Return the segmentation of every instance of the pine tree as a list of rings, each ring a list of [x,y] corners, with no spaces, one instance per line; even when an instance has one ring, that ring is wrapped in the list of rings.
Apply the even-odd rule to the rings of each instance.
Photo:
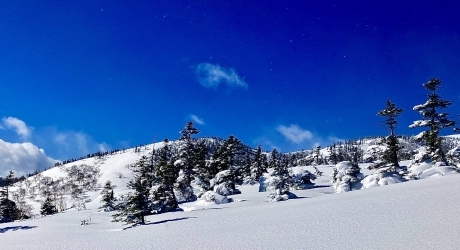
[[[6,200],[7,199],[9,198],[9,186],[13,184],[15,178],[14,177],[14,173],[11,169],[5,179],[5,185],[4,187]]]
[[[439,109],[444,109],[451,105],[450,101],[441,99],[436,90],[441,84],[441,79],[433,78],[423,85],[428,91],[428,100],[424,104],[416,105],[413,109],[421,114],[424,120],[418,120],[408,127],[412,128],[421,127],[425,127],[428,129],[417,136],[421,140],[424,142],[428,152],[428,158],[434,159],[434,161],[447,163],[447,159],[444,151],[442,147],[442,139],[439,134],[442,129],[455,126],[456,122],[449,119],[449,114],[444,112],[439,112]]]
[[[249,153],[248,151],[244,153],[244,163],[240,172],[243,178],[247,178],[251,177],[251,167],[252,163],[250,151]]]
[[[105,211],[113,211],[115,207],[114,203],[115,197],[114,198],[114,193],[110,180],[108,180],[104,186],[102,191],[101,192],[102,197],[100,201],[100,202],[104,204],[99,208]]]
[[[14,179],[14,172],[10,170],[4,181],[4,186],[2,190],[0,190],[0,223],[6,222],[10,222],[16,220],[20,218],[20,213],[17,207],[15,202],[9,199],[9,186],[13,183]]]
[[[150,198],[153,203],[153,209],[156,213],[160,213],[172,211],[178,207],[178,203],[175,196],[174,191],[174,185],[179,173],[178,168],[174,164],[175,159],[171,156],[171,152],[168,143],[169,143],[168,139],[164,139],[164,147],[160,151],[160,157],[155,170],[155,175],[157,178],[157,183],[152,186],[150,193]]]
[[[134,178],[127,184],[128,188],[133,189],[133,192],[128,193],[126,202],[120,205],[120,212],[113,215],[113,219],[112,222],[124,222],[127,224],[145,224],[145,216],[150,213],[150,205],[151,203],[149,199],[150,186],[154,179],[153,172],[151,164],[152,164],[146,156],[142,156],[134,165],[132,168],[134,173]],[[153,153],[152,158],[153,160]]]
[[[195,156],[196,150],[196,144],[192,137],[200,132],[200,131],[194,127],[194,123],[190,121],[186,123],[186,124],[183,130],[180,132],[182,135],[180,139],[179,155],[178,164],[177,164],[181,171],[179,178],[177,180],[177,184],[175,190],[185,201],[189,201],[196,197],[193,192],[193,189],[191,185],[192,179],[195,174],[194,170],[197,165],[197,157]]]
[[[383,140],[386,142],[387,148],[384,152],[382,158],[384,163],[379,165],[380,166],[375,165],[375,168],[379,168],[384,167],[384,164],[391,164],[391,170],[395,172],[399,171],[398,151],[403,148],[399,144],[398,138],[395,134],[395,130],[397,123],[396,119],[403,111],[403,109],[397,108],[396,105],[389,100],[387,100],[385,109],[378,111],[377,115],[381,116],[386,117],[384,122],[389,129],[390,135]]]
[[[336,145],[335,143],[329,148],[330,154],[329,159],[330,163],[335,164],[337,164],[339,161],[339,155],[337,153]]]
[[[275,149],[273,149],[270,155],[270,158],[268,162],[268,167],[274,170],[273,174],[278,176],[281,171],[280,156],[277,150]]]
[[[317,146],[313,151],[313,165],[319,165],[323,164],[323,160],[321,152],[321,146]]]
[[[198,185],[202,188],[202,191],[208,190],[209,188],[210,183],[209,182],[212,177],[209,172],[208,166],[206,160],[206,158],[208,154],[208,149],[203,140],[202,142],[197,143],[195,149],[194,157],[195,157],[194,161],[196,164],[196,169],[197,173],[196,173],[198,181]]]
[[[270,156],[269,167],[273,169],[273,175],[279,178],[279,182],[276,187],[277,191],[279,188],[281,194],[285,193],[288,189],[286,182],[287,179],[289,174],[288,166],[286,161],[283,161],[283,158],[281,154],[275,149],[273,149]]]
[[[231,134],[228,139],[216,149],[212,155],[210,160],[208,163],[208,168],[210,180],[209,190],[213,190],[221,195],[226,195],[240,193],[236,188],[237,177],[237,173],[240,169],[241,165],[244,161],[242,157],[243,152],[242,150],[243,146],[239,140]]]
[[[262,154],[262,150],[261,145],[259,145],[255,153],[253,162],[251,168],[251,175],[253,180],[258,181],[259,181],[259,178],[263,175],[264,171],[264,168],[263,163],[264,165]]]
[[[45,200],[41,207],[41,208],[40,212],[42,216],[50,215],[54,214],[58,212],[55,206],[53,201],[49,195]]]

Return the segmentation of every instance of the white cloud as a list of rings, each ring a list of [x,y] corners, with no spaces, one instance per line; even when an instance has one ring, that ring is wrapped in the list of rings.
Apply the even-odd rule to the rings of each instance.
[[[313,134],[309,131],[302,128],[295,124],[290,124],[289,126],[281,125],[280,125],[276,128],[278,132],[279,132],[288,140],[294,143],[299,144],[305,141],[306,140],[310,140],[313,138]]]
[[[276,145],[269,139],[265,136],[261,136],[252,141],[255,146],[257,145],[261,145],[263,147],[261,148],[267,149],[267,148],[271,150],[274,149],[281,151],[280,147],[279,147]]]
[[[111,149],[110,145],[106,144],[108,143],[102,142],[104,143],[99,143],[97,146],[99,151],[101,152],[110,151]]]
[[[88,135],[82,132],[69,130],[70,131],[57,131],[55,128],[48,130],[47,137],[51,137],[55,145],[57,145],[58,150],[58,154],[62,160],[71,157],[73,158],[82,156],[100,151],[108,151],[111,149],[110,145],[104,142],[98,142]]]
[[[41,170],[54,166],[55,160],[51,158],[46,155],[43,149],[39,149],[38,147],[31,143],[14,143],[6,142],[0,139],[0,176],[5,176],[9,170],[13,170],[15,172],[15,176],[18,177],[34,171],[38,169]]]
[[[199,82],[203,87],[208,88],[213,88],[217,89],[217,88],[221,83],[225,83],[228,87],[241,87],[246,89],[248,86],[246,82],[239,76],[233,68],[225,68],[215,64],[206,63],[202,63],[197,66],[195,70],[196,76]]]
[[[15,130],[15,131],[22,139],[26,139],[29,138],[32,132],[32,127],[27,126],[25,122],[17,118],[13,117],[5,117],[2,119],[4,126],[5,124],[6,128]]]
[[[190,115],[189,116],[189,117],[194,123],[202,125],[204,124],[204,120],[196,115],[192,114]]]

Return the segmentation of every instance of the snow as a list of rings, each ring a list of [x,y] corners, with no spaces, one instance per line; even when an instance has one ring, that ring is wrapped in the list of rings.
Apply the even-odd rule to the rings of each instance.
[[[361,182],[363,186],[363,188],[367,188],[383,186],[387,185],[400,183],[404,181],[406,181],[397,174],[393,173],[377,173],[379,174],[374,174],[366,176]]]
[[[421,127],[428,126],[426,125],[430,124],[431,121],[429,120],[416,120],[418,121],[414,121],[413,124],[410,125],[409,128]]]
[[[320,249],[457,249],[460,242],[457,233],[457,226],[460,220],[457,216],[451,216],[458,213],[458,200],[460,200],[460,175],[407,182],[400,184],[345,193],[304,199],[296,199],[281,203],[263,202],[257,192],[251,192],[245,197],[243,192],[239,197],[248,199],[244,202],[236,202],[202,209],[148,216],[146,225],[123,229],[120,224],[110,222],[110,213],[98,213],[92,210],[73,210],[39,219],[4,224],[0,224],[0,234],[3,250],[12,249],[182,249],[303,249],[308,246]],[[301,196],[308,197],[311,190],[296,191]],[[92,219],[87,226],[80,226],[81,220]]]
[[[221,195],[216,192],[211,191],[207,191],[201,196],[199,200],[195,202],[196,205],[200,205],[201,206],[205,205],[218,204],[225,204],[230,202],[230,200],[225,196]]]
[[[372,175],[372,171],[366,170],[366,164],[360,164],[361,172],[368,176],[361,181],[362,189],[335,195],[331,182],[334,166],[322,165],[316,167],[324,174],[315,180],[311,189],[290,191],[298,199],[289,199],[283,202],[272,202],[267,192],[259,192],[259,185],[245,185],[237,187],[242,193],[226,197],[211,191],[207,192],[196,201],[182,203],[177,211],[146,217],[146,224],[134,227],[111,222],[113,212],[99,212],[100,202],[100,189],[86,193],[90,201],[83,210],[71,209],[55,215],[15,222],[0,224],[1,250],[16,249],[221,249],[227,248],[238,249],[403,249],[457,249],[460,242],[456,230],[460,220],[456,215],[460,198],[460,177],[450,166],[434,166],[430,163],[411,164],[410,171],[417,174],[420,180],[403,182],[391,175]],[[126,166],[147,154],[153,145],[147,145],[138,153],[129,151],[96,159],[92,158],[66,164],[65,168],[80,164],[99,165],[102,174],[99,180],[101,185],[110,179],[116,196],[131,191],[125,186],[133,174]],[[64,177],[65,173],[58,168],[53,168],[42,173],[53,178]],[[307,171],[314,172],[313,166],[300,166],[293,169],[293,173],[297,175]],[[351,166],[347,163],[340,163],[336,167],[343,178]],[[29,200],[37,210],[41,202]],[[81,225],[83,220],[88,221],[87,225]],[[159,143],[154,146],[159,147],[164,143]],[[408,165],[408,160],[400,165]]]

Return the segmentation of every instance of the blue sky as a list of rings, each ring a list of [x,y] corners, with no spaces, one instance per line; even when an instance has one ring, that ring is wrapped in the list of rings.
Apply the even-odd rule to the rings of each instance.
[[[345,4],[341,1],[145,1],[38,1],[7,0],[0,3],[0,81],[2,88],[0,95],[1,139],[9,143],[31,142],[55,160],[75,157],[104,148],[120,148],[153,142],[153,137],[176,139],[185,122],[193,118],[204,136],[226,137],[232,133],[248,145],[261,145],[267,150],[276,147],[284,151],[309,149],[318,143],[325,145],[335,140],[385,134],[376,112],[384,107],[388,98],[406,110],[400,118],[399,133],[417,134],[407,128],[419,115],[411,108],[426,101],[426,93],[421,84],[435,76],[444,81],[440,95],[454,103],[449,111],[455,119],[460,112],[460,92],[457,86],[460,79],[460,4],[452,0],[443,4],[419,5],[390,2],[357,1]],[[26,134],[18,132],[20,126]]]

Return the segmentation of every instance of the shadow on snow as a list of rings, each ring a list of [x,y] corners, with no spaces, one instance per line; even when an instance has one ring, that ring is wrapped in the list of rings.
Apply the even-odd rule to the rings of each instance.
[[[147,225],[153,225],[166,223],[175,221],[179,221],[189,219],[196,218],[198,217],[182,217],[180,218],[170,219],[153,222],[149,222],[149,223],[135,225],[124,228],[122,229],[125,230],[132,228],[136,226]]]
[[[13,226],[15,227],[10,227],[0,228],[0,233],[7,233],[5,232],[9,231],[26,230],[35,228],[38,226]]]

